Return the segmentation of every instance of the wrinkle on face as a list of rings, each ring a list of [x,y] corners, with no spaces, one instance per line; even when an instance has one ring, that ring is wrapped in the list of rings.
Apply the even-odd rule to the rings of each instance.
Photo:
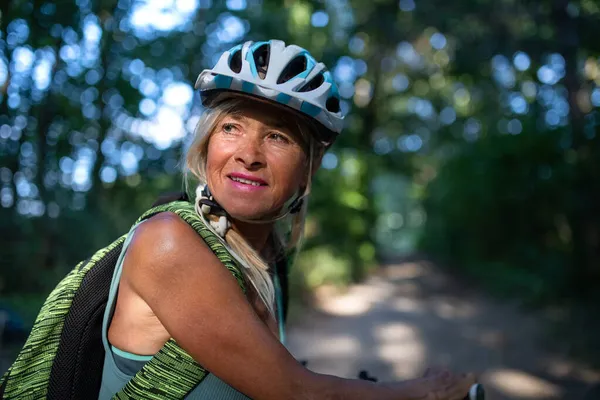
[[[300,136],[296,128],[285,123],[287,119],[274,117],[275,110],[281,115],[282,111],[278,108],[257,103],[260,106],[245,107],[234,113],[227,115],[218,122],[209,139],[206,164],[207,182],[215,198],[233,218],[255,219],[277,214],[283,206],[299,189],[305,181],[308,173],[307,156],[300,141]],[[231,174],[243,174],[265,181],[267,185],[259,190],[246,192],[237,190],[231,181]]]

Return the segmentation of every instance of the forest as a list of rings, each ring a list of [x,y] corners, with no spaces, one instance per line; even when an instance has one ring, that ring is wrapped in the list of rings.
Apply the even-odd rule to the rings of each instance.
[[[330,68],[339,87],[346,119],[345,131],[323,160],[312,189],[305,243],[292,273],[296,294],[326,284],[343,285],[358,281],[390,260],[421,253],[496,296],[516,299],[530,307],[560,306],[574,311],[570,316],[587,331],[599,328],[590,311],[599,304],[600,280],[600,86],[600,3],[590,0],[491,1],[375,0],[226,0],[11,0],[0,4],[0,302],[20,311],[29,322],[48,292],[75,264],[129,229],[134,220],[163,193],[184,189],[181,158],[203,110],[193,84],[201,70],[212,67],[222,52],[243,41],[277,38],[304,47]]]

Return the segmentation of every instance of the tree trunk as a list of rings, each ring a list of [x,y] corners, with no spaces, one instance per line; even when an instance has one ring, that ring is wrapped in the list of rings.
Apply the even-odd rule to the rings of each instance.
[[[56,100],[50,84],[44,97],[37,106],[37,125],[35,134],[37,170],[35,176],[35,183],[38,189],[39,199],[46,209],[50,201],[49,194],[44,183],[44,179],[47,169],[49,163],[47,158],[48,152],[47,133],[57,113]],[[48,217],[47,211],[40,216],[36,218],[32,221],[34,226],[39,245],[35,263],[41,267],[47,269],[51,269],[55,267],[55,263],[54,244],[57,233],[57,222],[53,219]],[[56,60],[50,72],[50,82],[53,82],[56,73],[61,63],[59,56],[60,49],[62,45],[62,39],[58,38],[55,40],[53,49],[56,56]],[[32,23],[36,27],[31,30],[33,34],[38,33],[42,35],[47,35],[46,29],[41,24],[38,18],[32,18]],[[34,42],[41,42],[39,37],[32,37]],[[41,7],[41,1],[36,1],[35,7]]]
[[[571,207],[568,218],[572,233],[573,248],[569,283],[573,290],[584,295],[592,288],[591,283],[596,282],[600,277],[600,270],[598,262],[600,258],[600,231],[597,217],[599,212],[598,205],[600,199],[595,171],[597,155],[593,153],[592,141],[586,138],[584,128],[584,114],[578,103],[578,96],[582,86],[581,80],[578,74],[578,47],[579,41],[576,18],[567,13],[568,0],[557,0],[554,5],[553,16],[559,40],[559,50],[565,60],[565,73],[564,84],[567,91],[570,110],[569,114],[572,140],[572,149],[577,152],[577,158],[573,167],[574,171],[571,190]]]

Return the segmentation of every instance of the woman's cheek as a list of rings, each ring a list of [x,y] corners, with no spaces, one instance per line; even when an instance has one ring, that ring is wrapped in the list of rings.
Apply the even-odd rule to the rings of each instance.
[[[302,165],[298,162],[298,158],[295,154],[291,154],[283,154],[276,159],[274,163],[275,167],[275,172],[279,172],[281,174],[285,174],[287,179],[293,180],[298,174],[300,169],[302,169]]]

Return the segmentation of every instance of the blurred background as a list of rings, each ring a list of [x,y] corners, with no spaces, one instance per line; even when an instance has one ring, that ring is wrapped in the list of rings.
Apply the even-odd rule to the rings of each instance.
[[[386,378],[416,375],[416,369],[396,368],[385,357],[402,353],[399,364],[416,366],[433,360],[467,369],[506,368],[488,379],[501,398],[568,398],[597,378],[600,365],[600,324],[597,319],[600,294],[600,41],[600,3],[594,0],[491,1],[375,0],[271,0],[17,0],[0,2],[0,299],[3,369],[11,363],[48,292],[75,264],[129,229],[134,220],[163,192],[182,190],[181,156],[203,109],[192,86],[200,70],[211,67],[223,51],[242,41],[276,38],[303,46],[331,69],[340,89],[343,109],[348,115],[344,134],[326,156],[314,183],[305,246],[292,273],[293,313],[290,345],[299,356],[312,357],[305,350],[331,333],[328,348],[341,350],[326,357],[347,370],[324,370],[353,375],[366,362],[357,355],[375,356],[373,368]],[[409,337],[408,348],[382,347],[391,340]],[[365,335],[348,341],[352,326]],[[449,340],[449,323],[456,331],[456,340]],[[519,392],[517,381],[528,387]]]

